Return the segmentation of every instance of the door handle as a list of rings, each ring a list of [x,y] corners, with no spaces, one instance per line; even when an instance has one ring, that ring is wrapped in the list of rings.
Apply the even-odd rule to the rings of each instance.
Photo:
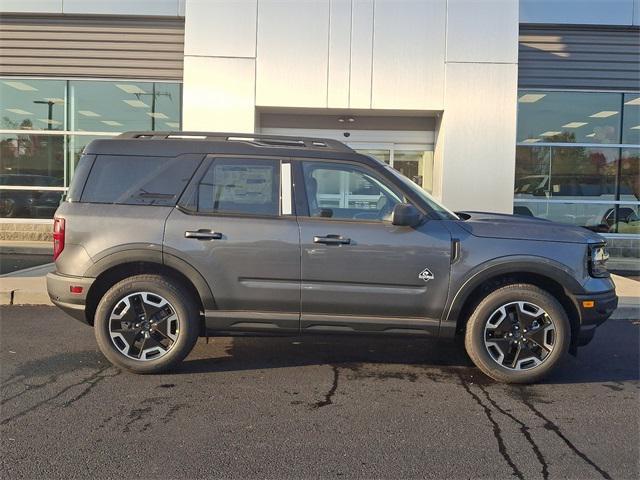
[[[313,241],[317,243],[329,245],[347,245],[351,243],[351,238],[345,238],[339,235],[331,234],[324,236],[314,236]]]
[[[223,236],[222,233],[214,232],[211,230],[204,229],[200,229],[196,231],[185,231],[184,237],[187,238],[201,240],[217,240],[222,239]]]

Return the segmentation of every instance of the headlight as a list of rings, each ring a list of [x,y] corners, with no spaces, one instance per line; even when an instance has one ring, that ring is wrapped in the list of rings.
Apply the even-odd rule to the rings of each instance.
[[[589,272],[592,277],[606,277],[609,275],[608,271],[606,267],[606,263],[609,258],[609,255],[606,249],[605,245],[594,245],[589,247]]]

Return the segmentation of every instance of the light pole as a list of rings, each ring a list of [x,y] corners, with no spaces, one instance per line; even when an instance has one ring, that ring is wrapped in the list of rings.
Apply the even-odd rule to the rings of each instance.
[[[43,104],[48,105],[48,114],[47,121],[48,125],[47,130],[52,130],[53,122],[53,107],[55,104],[55,102],[51,100],[36,100],[32,102],[35,104]],[[47,141],[47,171],[49,176],[51,176],[52,170],[52,142],[53,138],[49,137]]]

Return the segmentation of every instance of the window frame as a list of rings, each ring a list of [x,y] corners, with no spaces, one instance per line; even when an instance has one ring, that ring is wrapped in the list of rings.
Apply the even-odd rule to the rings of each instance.
[[[283,182],[282,168],[283,164],[291,164],[290,160],[285,158],[274,156],[246,155],[230,155],[210,153],[206,155],[200,166],[196,171],[176,204],[176,208],[182,212],[189,215],[205,217],[226,217],[270,219],[288,219],[296,217],[296,206],[294,190],[294,186],[291,184],[291,213],[287,214],[283,213],[283,199],[282,180]],[[236,212],[202,212],[193,207],[191,200],[200,183],[209,170],[217,160],[232,160],[234,159],[241,160],[266,161],[274,161],[278,162],[278,184],[277,188],[278,196],[278,215],[267,214]],[[293,171],[290,179],[293,181]]]

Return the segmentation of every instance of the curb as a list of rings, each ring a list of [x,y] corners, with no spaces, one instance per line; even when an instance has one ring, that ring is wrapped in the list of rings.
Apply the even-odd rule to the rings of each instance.
[[[627,303],[619,305],[610,318],[610,319],[614,320],[625,319],[640,319],[640,303]]]
[[[0,305],[13,305],[17,306],[36,305],[43,305],[54,306],[46,292],[29,290],[13,290],[9,292],[0,292]]]

